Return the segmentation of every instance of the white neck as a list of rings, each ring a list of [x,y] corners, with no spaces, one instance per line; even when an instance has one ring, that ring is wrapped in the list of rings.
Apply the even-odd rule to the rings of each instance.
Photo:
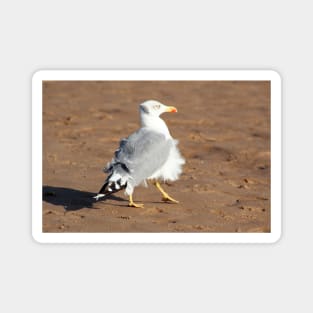
[[[141,115],[140,113],[141,126],[153,129],[153,130],[161,133],[164,134],[167,139],[172,138],[170,134],[167,126],[165,122],[158,116],[154,116],[143,113]]]

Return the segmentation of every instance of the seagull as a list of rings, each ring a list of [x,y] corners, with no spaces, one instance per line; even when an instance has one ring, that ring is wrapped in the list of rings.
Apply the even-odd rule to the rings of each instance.
[[[107,164],[103,171],[108,174],[103,186],[94,198],[98,200],[118,191],[125,189],[125,194],[129,196],[129,207],[143,208],[144,204],[138,204],[133,201],[133,196],[134,188],[140,185],[147,186],[147,181],[151,181],[162,194],[162,201],[177,203],[179,202],[167,194],[161,186],[159,181],[173,181],[177,180],[182,172],[182,167],[185,162],[177,146],[179,141],[173,139],[165,122],[160,117],[161,114],[167,112],[177,112],[176,108],[172,106],[167,106],[155,100],[147,100],[139,105],[141,128],[126,138],[122,139],[118,148],[115,152],[112,161]]]

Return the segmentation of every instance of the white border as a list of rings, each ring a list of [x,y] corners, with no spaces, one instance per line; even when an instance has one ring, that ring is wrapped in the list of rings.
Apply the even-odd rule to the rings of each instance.
[[[279,240],[281,235],[281,126],[281,78],[277,72],[270,70],[42,70],[35,73],[32,79],[32,178],[33,182],[32,189],[32,234],[34,239],[41,243],[273,243]],[[243,80],[271,80],[271,233],[42,233],[42,226],[42,82],[48,80],[135,80]]]

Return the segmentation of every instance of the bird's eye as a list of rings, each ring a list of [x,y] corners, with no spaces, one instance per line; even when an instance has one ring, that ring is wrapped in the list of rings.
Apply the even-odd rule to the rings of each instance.
[[[160,109],[160,105],[159,104],[155,104],[157,105],[154,105],[155,110],[156,109]]]

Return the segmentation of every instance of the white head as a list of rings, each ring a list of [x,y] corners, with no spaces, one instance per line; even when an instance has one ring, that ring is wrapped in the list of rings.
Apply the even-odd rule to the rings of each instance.
[[[171,106],[167,106],[163,104],[158,101],[154,100],[147,100],[139,105],[140,113],[141,115],[145,115],[146,114],[152,117],[159,117],[162,113],[167,112],[177,112],[177,110],[175,107]]]
[[[140,112],[141,126],[143,127],[147,127],[151,128],[156,131],[160,132],[165,135],[166,138],[171,138],[171,136],[167,127],[166,123],[159,117],[162,113],[167,112],[177,112],[176,108],[171,106],[167,106],[157,101],[153,100],[149,100],[144,102],[139,106]]]

